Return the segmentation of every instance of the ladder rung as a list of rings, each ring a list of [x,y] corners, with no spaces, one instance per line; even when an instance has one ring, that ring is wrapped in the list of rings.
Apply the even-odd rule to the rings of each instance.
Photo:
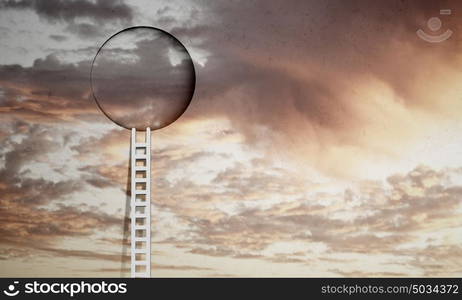
[[[135,178],[135,182],[138,183],[146,183],[147,182],[147,178]]]
[[[147,171],[147,167],[145,166],[135,166],[135,171]]]
[[[142,254],[147,253],[147,249],[134,249],[134,253],[137,254]]]
[[[148,277],[148,274],[146,273],[134,273],[134,277]]]
[[[147,226],[145,225],[135,225],[135,230],[147,230]]]
[[[137,265],[147,265],[147,261],[143,260],[144,261],[136,261],[134,262],[136,266]]]
[[[135,237],[135,242],[147,242],[147,237]]]
[[[135,214],[135,218],[147,218],[147,214]]]
[[[147,202],[145,201],[135,201],[135,206],[147,206]]]
[[[147,157],[147,155],[145,154],[135,154],[135,159],[146,159]]]
[[[135,194],[145,194],[148,192],[145,190],[135,190]]]
[[[145,143],[135,143],[135,147],[138,148],[148,147],[147,146],[147,144]]]

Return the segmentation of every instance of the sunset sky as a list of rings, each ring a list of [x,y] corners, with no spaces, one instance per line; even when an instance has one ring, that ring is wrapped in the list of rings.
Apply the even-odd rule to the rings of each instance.
[[[130,131],[114,124],[101,113],[91,96],[90,67],[95,54],[106,39],[126,27],[141,25],[158,27],[173,34],[189,50],[196,72],[196,89],[188,109],[176,122],[152,133],[152,277],[228,277],[435,276],[462,277],[462,1],[271,0],[262,1],[208,1],[0,0],[0,276],[5,277],[116,277],[129,277],[129,246],[127,242],[127,189]],[[434,36],[452,30],[452,37],[440,43],[428,43],[415,34],[419,28]],[[426,25],[431,17],[440,17],[443,27],[434,33]],[[451,9],[451,15],[440,15],[440,9]]]

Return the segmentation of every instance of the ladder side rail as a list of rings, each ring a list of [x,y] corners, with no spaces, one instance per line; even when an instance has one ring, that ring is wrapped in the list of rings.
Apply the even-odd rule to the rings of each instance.
[[[147,270],[146,268],[147,277],[151,277],[151,131],[149,127],[146,130],[146,136],[145,140],[146,144],[146,168],[147,166],[146,175],[146,216],[147,214],[146,223],[146,235],[147,239],[146,248],[146,252]]]
[[[136,191],[136,185],[135,181],[136,173],[135,169],[136,167],[136,161],[135,157],[136,153],[136,129],[132,127],[131,132],[131,146],[130,150],[131,180],[131,187],[130,210],[130,216],[131,238],[131,269],[131,278],[135,277],[136,270],[135,261],[136,257],[135,248],[136,243],[135,240],[135,222],[136,218],[135,217],[136,211],[135,207]]]

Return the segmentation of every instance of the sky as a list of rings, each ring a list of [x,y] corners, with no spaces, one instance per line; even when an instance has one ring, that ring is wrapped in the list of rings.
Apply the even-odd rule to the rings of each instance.
[[[90,84],[90,66],[100,46],[114,33],[131,26],[153,26],[171,33],[185,46],[194,63],[196,82],[193,98],[183,115],[173,123],[152,133],[152,277],[363,277],[385,276],[461,277],[462,271],[462,43],[461,1],[379,1],[353,0],[281,1],[208,1],[2,0],[0,10],[0,277],[129,277],[128,195],[130,131],[111,122],[95,104]],[[135,93],[130,103],[121,94],[114,93],[116,110],[124,111],[151,94]],[[451,30],[449,39],[432,44],[415,34],[420,29],[434,37]],[[135,45],[140,61],[153,61],[153,51],[143,51],[142,42]],[[163,65],[179,70],[185,65],[163,54]],[[441,28],[432,31],[427,24],[431,17],[441,19]],[[118,80],[113,83],[121,91],[127,82]],[[451,9],[451,15],[440,14],[440,9]]]

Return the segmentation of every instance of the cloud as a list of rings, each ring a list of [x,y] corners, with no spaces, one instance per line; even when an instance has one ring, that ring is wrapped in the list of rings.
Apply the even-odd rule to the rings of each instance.
[[[406,277],[407,273],[397,272],[374,272],[374,273],[358,271],[347,272],[337,269],[333,269],[329,271],[339,274],[342,277],[352,277],[356,278],[363,277]]]
[[[162,193],[156,197],[167,207],[176,213],[181,220],[187,224],[188,232],[166,239],[165,243],[172,244],[193,254],[214,257],[226,257],[238,259],[254,259],[277,263],[292,263],[298,265],[315,264],[330,260],[330,264],[345,266],[344,274],[367,274],[359,269],[348,271],[357,259],[332,261],[330,257],[345,253],[353,254],[365,257],[391,255],[403,260],[402,264],[408,272],[415,268],[426,276],[448,274],[458,274],[452,258],[454,249],[441,241],[435,241],[436,245],[420,244],[419,239],[434,234],[439,235],[447,242],[451,235],[445,232],[449,228],[458,228],[461,204],[460,200],[461,192],[457,179],[462,174],[458,168],[437,171],[421,165],[407,174],[397,174],[389,177],[387,183],[363,182],[360,190],[347,190],[337,194],[316,192],[293,201],[283,201],[270,205],[257,206],[252,208],[243,206],[231,213],[223,213],[219,208],[228,201],[245,202],[256,192],[280,183],[279,178],[267,176],[266,181],[262,181],[258,173],[242,180],[251,182],[243,195],[224,192],[210,196],[222,200],[216,201],[209,199],[204,201],[199,197],[184,201],[193,190],[200,190],[200,186],[190,184],[186,192],[181,193],[177,186],[173,186],[171,190],[164,186],[166,196],[175,192],[184,205],[178,207],[172,198],[163,200]],[[303,243],[305,251],[298,253],[268,253],[271,246],[278,243]],[[231,182],[241,177],[245,170],[242,166],[235,169],[229,169],[216,177],[214,184]],[[382,276],[412,273],[383,271]],[[450,254],[451,259],[440,261],[433,256],[443,257]],[[383,264],[388,268],[394,262],[385,260]],[[284,189],[293,190],[288,182]],[[315,252],[318,247],[322,248],[322,252]],[[441,250],[436,256],[435,248]],[[425,264],[429,259],[435,263]],[[187,204],[195,201],[197,205]],[[328,202],[322,205],[325,198]],[[436,272],[436,265],[440,271]]]
[[[17,1],[13,0],[8,0],[0,3],[1,9],[30,10],[34,11],[42,20],[52,24],[58,23],[67,25],[65,30],[76,35],[82,39],[90,39],[103,36],[111,25],[126,27],[131,23],[134,17],[134,13],[131,7],[120,0],[113,1],[109,0],[98,0],[94,1],[84,0],[74,0],[70,1],[62,0],[21,0]]]
[[[33,256],[32,254],[33,254],[31,250],[29,249],[8,248],[7,248],[4,248],[0,249],[0,260],[10,260],[18,258],[27,258]]]
[[[49,35],[50,38],[55,41],[60,42],[66,41],[69,38],[63,35],[59,35],[51,34],[53,35]]]
[[[210,271],[214,269],[209,268],[184,265],[170,265],[154,264],[152,267],[152,269],[157,269],[172,270],[191,271]]]
[[[70,24],[67,28],[68,31],[77,35],[82,38],[90,38],[99,37],[102,35],[100,26],[96,24],[84,23],[81,23],[77,24]]]
[[[154,219],[156,243],[166,247],[173,246],[187,257],[251,264],[255,261],[270,266],[301,268],[311,275],[321,270],[344,276],[460,276],[460,169],[421,166],[399,174],[389,170],[381,174],[386,180],[372,180],[376,164],[398,161],[420,138],[428,142],[442,131],[439,125],[455,118],[460,110],[458,82],[461,64],[456,52],[460,25],[454,18],[444,19],[444,25],[455,32],[454,38],[441,45],[427,45],[415,36],[416,28],[424,27],[426,19],[437,14],[443,2],[392,1],[384,2],[356,1],[294,2],[289,5],[284,1],[199,3],[199,11],[191,16],[192,22],[174,20],[175,13],[168,10],[170,31],[187,44],[196,62],[198,80],[195,98],[180,122],[157,134],[153,152],[153,205],[158,217]],[[28,258],[39,243],[42,255],[115,262],[122,259],[115,251],[101,254],[85,249],[71,249],[57,244],[65,238],[97,240],[113,246],[123,244],[123,238],[108,237],[104,240],[95,236],[123,224],[123,217],[108,212],[106,207],[80,206],[65,202],[73,195],[95,190],[104,195],[111,188],[126,188],[128,160],[128,130],[115,130],[79,140],[79,134],[89,134],[78,127],[50,135],[49,126],[107,122],[91,99],[88,80],[90,64],[96,49],[89,47],[69,50],[52,49],[53,54],[36,60],[32,66],[0,65],[1,158],[0,175],[0,240],[7,249],[0,251],[0,259]],[[52,10],[43,2],[7,1],[9,7],[33,9],[47,21],[63,24],[75,34],[92,37],[98,34],[99,20],[133,22],[135,18],[125,15],[99,17],[99,10],[63,11],[71,5],[103,6],[125,5],[121,2],[59,1]],[[51,153],[68,151],[74,155],[78,178],[54,179],[31,176],[29,166],[39,163],[51,164]],[[167,270],[207,272],[211,269],[168,262],[157,267]],[[126,80],[113,83],[115,101],[123,109],[122,91],[128,88]],[[140,42],[136,51],[147,66],[150,48]],[[67,63],[60,55],[65,53],[85,56],[77,63]],[[216,128],[224,118],[232,121],[228,129]],[[421,155],[445,143],[427,144]],[[204,121],[208,130],[198,130],[196,123]],[[163,67],[171,66],[164,52]],[[448,2],[455,12],[461,4]],[[426,155],[418,162],[433,162]],[[361,171],[368,180],[355,178]],[[98,148],[100,155],[89,155]],[[13,253],[12,247],[22,249]]]
[[[342,177],[354,177],[363,166],[379,161],[386,165],[388,159],[403,156],[420,137],[421,133],[440,123],[440,118],[457,119],[454,108],[460,109],[458,82],[461,66],[457,52],[456,37],[435,48],[417,38],[415,31],[426,26],[426,20],[440,10],[440,4],[414,1],[356,1],[352,2],[330,1],[321,3],[314,1],[296,1],[288,5],[283,1],[216,3],[210,4],[198,0],[202,13],[194,25],[172,27],[172,33],[184,40],[193,39],[199,47],[208,53],[204,67],[197,67],[198,77],[195,99],[187,116],[200,117],[195,112],[211,116],[219,115],[228,117],[238,131],[245,133],[247,142],[258,148],[263,139],[279,151],[280,155],[314,167],[327,174]],[[453,17],[444,19],[445,26],[454,30],[460,27],[460,23]],[[460,8],[460,3],[453,1],[447,4],[454,9]]]
[[[414,253],[415,259],[412,261],[411,265],[424,270],[423,276],[430,277],[455,276],[457,277],[462,268],[462,264],[460,260],[460,256],[462,253],[462,247],[459,245],[431,245],[421,250],[417,250],[415,254]]]
[[[50,245],[62,238],[66,237],[87,236],[93,234],[96,228],[110,228],[122,224],[122,218],[110,215],[94,208],[84,209],[74,206],[63,204],[63,200],[75,193],[80,192],[86,188],[79,179],[70,179],[54,180],[47,178],[30,176],[30,166],[48,159],[48,155],[54,155],[60,145],[49,128],[42,125],[33,125],[23,122],[17,122],[12,124],[11,130],[17,135],[10,136],[3,141],[4,150],[0,155],[5,164],[0,170],[0,203],[1,243],[23,247],[35,247],[38,242],[42,245]],[[100,186],[101,182],[93,179],[86,180],[90,184]],[[19,140],[17,134],[25,136]]]
[[[131,21],[133,17],[133,12],[131,8],[120,0],[113,1],[107,0],[95,0],[97,1],[79,0],[66,1],[64,0],[36,0],[26,1],[22,0],[18,1],[12,0],[8,0],[1,3],[1,7],[5,9],[32,9],[41,17],[51,22],[55,22],[58,21],[71,23],[81,18],[87,18],[99,24],[114,20],[120,20]]]
[[[45,247],[37,247],[37,251],[43,251],[46,253],[58,256],[59,257],[73,257],[96,260],[104,260],[117,262],[121,260],[120,254],[108,254],[100,252],[91,251],[83,250],[76,250],[64,249]]]
[[[173,245],[189,254],[219,258],[250,259],[274,263],[288,263],[298,266],[328,263],[332,265],[343,266],[345,274],[365,274],[363,270],[354,267],[360,258],[389,255],[398,257],[407,271],[400,272],[384,271],[383,276],[394,274],[430,274],[432,268],[416,262],[417,252],[422,253],[419,262],[431,257],[425,249],[427,242],[421,249],[418,236],[426,237],[430,231],[446,236],[445,230],[457,226],[460,215],[460,187],[457,179],[462,175],[460,168],[436,170],[422,165],[406,173],[390,175],[385,181],[364,180],[353,186],[334,192],[316,182],[311,182],[284,168],[274,166],[269,158],[238,161],[214,175],[209,183],[198,183],[187,176],[186,170],[193,167],[197,174],[201,170],[199,162],[214,154],[184,148],[174,143],[155,149],[154,195],[153,200],[158,212],[172,212],[178,219],[176,227],[184,228],[175,235],[169,235],[157,243]],[[85,154],[85,148],[111,148],[114,144],[125,143],[124,131],[114,131],[100,138],[90,138],[78,151]],[[118,168],[97,167],[84,169],[113,181],[125,182]],[[285,253],[267,251],[277,243],[302,243],[304,251]],[[168,177],[169,172],[181,168],[184,174],[175,180]],[[440,269],[454,272],[449,262],[441,262]],[[355,254],[356,258],[335,258],[344,253]],[[380,264],[387,268],[394,263],[385,259]],[[227,162],[232,156],[222,155],[219,160]],[[154,226],[164,226],[162,218]],[[411,273],[416,269],[423,273]],[[441,240],[436,245],[445,245]]]
[[[379,170],[397,158],[405,155],[425,132],[441,124],[441,118],[451,119],[458,108],[457,91],[448,88],[450,76],[456,77],[460,65],[451,47],[453,39],[435,50],[416,38],[414,27],[425,26],[425,16],[432,14],[437,5],[410,1],[379,3],[329,1],[325,3],[295,2],[284,14],[278,13],[285,4],[279,1],[266,2],[264,11],[258,3],[227,4],[222,2],[202,7],[202,13],[193,14],[197,21],[188,25],[178,22],[169,30],[182,40],[192,40],[191,44],[209,53],[203,66],[196,63],[198,77],[196,92],[191,106],[182,118],[186,120],[217,116],[230,118],[235,130],[245,134],[247,143],[262,149],[273,149],[272,155],[295,161],[297,165],[307,164],[324,173],[341,177],[366,176],[358,173],[373,161]],[[4,112],[31,120],[56,121],[75,117],[86,121],[106,121],[95,108],[88,87],[88,73],[94,52],[86,52],[88,59],[76,64],[67,64],[52,55],[36,60],[33,67],[3,66],[3,84],[12,88],[14,92],[5,105]],[[126,111],[126,99],[121,97],[128,94],[140,99],[158,89],[152,85],[147,93],[127,79],[111,82],[108,96],[122,114]],[[153,49],[139,43],[135,53],[141,58],[137,67],[148,66]],[[461,25],[449,17],[445,25],[454,29]],[[135,119],[144,119],[152,110],[135,114]],[[419,82],[432,82],[424,92]],[[395,20],[384,25],[383,18]],[[49,13],[54,18],[60,18],[58,13]],[[174,95],[161,95],[172,100]],[[237,15],[241,21],[234,25]],[[196,61],[198,54],[191,50]],[[432,70],[431,76],[424,70]],[[93,5],[103,5],[96,1]]]
[[[90,79],[91,62],[98,48],[92,47],[66,51],[55,50],[44,58],[37,58],[31,67],[23,67],[19,65],[0,65],[0,82],[8,92],[3,97],[0,113],[8,114],[9,118],[16,117],[36,122],[40,120],[49,123],[70,121],[74,118],[91,121],[106,119],[95,103],[92,93],[96,95],[99,105],[108,116],[117,123],[129,128],[144,129],[149,126],[153,129],[167,125],[178,118],[184,111],[188,105],[193,92],[194,76],[193,65],[184,49],[174,39],[167,36],[158,36],[158,33],[144,28],[144,32],[124,33],[129,35],[109,43],[97,56],[92,74],[93,90],[91,90]],[[60,57],[64,55],[77,55],[84,57],[76,63],[68,63]],[[94,30],[87,26],[80,24],[75,30]],[[125,56],[136,57],[129,65]],[[126,50],[127,45],[134,46],[134,49]],[[82,35],[91,35],[93,32],[83,32]],[[130,38],[138,39],[135,44]],[[139,107],[146,107],[142,111]]]
[[[19,65],[6,65],[0,66],[0,83],[7,92],[0,101],[0,113],[6,118],[51,124],[58,122],[68,122],[85,114],[88,119],[92,114],[104,121],[104,117],[98,110],[94,102],[90,97],[90,89],[89,80],[90,64],[88,60],[75,64],[61,62],[55,55],[50,55],[43,59],[36,59],[32,67],[23,67]]]
[[[47,245],[51,245],[64,238],[80,237],[92,235],[98,229],[117,227],[122,223],[122,219],[104,213],[100,211],[90,210],[81,210],[77,208],[68,206],[61,206],[57,209],[53,210],[28,206],[10,205],[0,209],[0,221],[3,225],[1,230],[2,235],[0,239],[3,245],[13,245],[17,247],[30,248],[37,248],[37,242],[43,246]]]
[[[194,266],[186,265],[169,265],[153,263],[151,267],[152,270],[162,270],[183,271],[213,271],[213,269],[211,268],[207,268]],[[101,268],[93,271],[96,272],[103,272],[118,273],[122,271],[120,270],[122,269],[116,268]],[[129,273],[131,269],[127,268],[122,270],[125,273]]]
[[[5,165],[0,171],[0,189],[2,196],[0,200],[3,207],[16,206],[29,206],[44,205],[54,200],[70,194],[81,189],[76,182],[72,180],[67,180],[56,182],[51,181],[41,178],[33,178],[27,177],[27,172],[22,169],[28,163],[44,159],[49,152],[53,152],[57,150],[57,144],[51,140],[51,132],[40,126],[30,126],[22,122],[18,122],[14,124],[15,130],[20,130],[29,137],[19,142],[15,142],[11,137],[2,143],[10,151],[3,152],[0,156],[4,159]]]

